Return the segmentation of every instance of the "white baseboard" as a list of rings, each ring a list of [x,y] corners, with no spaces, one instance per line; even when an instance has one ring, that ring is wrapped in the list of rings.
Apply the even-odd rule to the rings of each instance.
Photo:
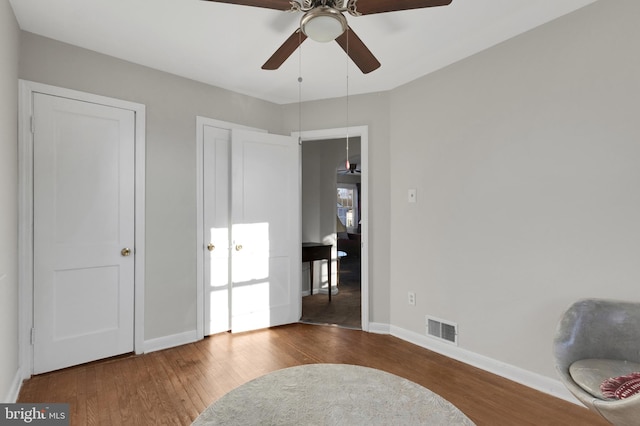
[[[194,342],[199,340],[195,329],[191,331],[185,332],[144,341],[144,353],[152,352],[170,348]]]
[[[375,329],[382,333],[385,327],[389,330],[389,334],[437,353],[473,366],[550,395],[578,405],[583,406],[566,388],[559,380],[554,379],[475,353],[451,344],[441,342],[415,332],[391,325],[376,324]],[[371,324],[372,330],[375,325]]]
[[[389,324],[382,323],[378,323],[370,322],[368,331],[372,333],[379,334],[390,334],[390,328]]]
[[[4,399],[4,403],[15,403],[19,395],[22,383],[22,373],[20,369],[18,369],[15,375],[7,394]]]

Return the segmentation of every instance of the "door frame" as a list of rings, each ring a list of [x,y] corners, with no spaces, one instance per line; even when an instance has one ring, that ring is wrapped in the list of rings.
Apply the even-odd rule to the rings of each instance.
[[[204,255],[205,245],[203,233],[204,221],[204,153],[204,126],[206,125],[227,130],[239,129],[255,131],[256,132],[267,133],[266,129],[261,129],[201,116],[196,116],[196,337],[198,340],[204,338],[205,322],[204,261]]]
[[[145,152],[146,138],[145,127],[146,105],[20,79],[19,84],[18,161],[18,213],[19,217],[18,234],[18,250],[19,258],[18,275],[19,289],[18,300],[20,312],[19,316],[18,341],[20,368],[23,379],[29,378],[33,373],[33,350],[32,335],[34,311],[33,300],[33,207],[34,203],[33,184],[33,138],[32,129],[33,99],[34,93],[39,93],[129,110],[135,113],[135,209],[134,304],[134,350],[136,354],[144,353],[144,312],[145,268]]]
[[[361,236],[361,327],[363,331],[369,332],[369,268],[369,231],[368,227],[369,219],[369,172],[368,125],[350,127],[294,132],[290,133],[302,143],[321,140],[342,139],[346,137],[360,137],[361,143],[361,166],[362,170],[361,177],[361,211],[360,211],[362,223]],[[300,173],[302,173],[302,161],[300,164]]]

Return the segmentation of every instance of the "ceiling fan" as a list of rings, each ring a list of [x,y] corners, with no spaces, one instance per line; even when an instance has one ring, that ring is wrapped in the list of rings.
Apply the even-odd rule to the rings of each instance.
[[[338,170],[338,174],[344,175],[347,174],[361,173],[361,170],[357,168],[357,164],[355,163],[350,163],[348,169],[342,169]]]
[[[347,12],[353,16],[357,16],[448,5],[453,0],[205,0],[216,2],[265,8],[293,12],[303,12],[300,26],[276,51],[265,63],[261,68],[267,70],[274,70],[279,68],[307,37],[320,42],[336,41],[364,74],[368,73],[380,67],[380,63],[362,41],[349,26],[343,12]]]

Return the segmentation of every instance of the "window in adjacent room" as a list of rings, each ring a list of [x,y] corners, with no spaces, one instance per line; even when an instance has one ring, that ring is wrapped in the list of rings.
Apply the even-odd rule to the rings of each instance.
[[[359,218],[357,202],[358,196],[356,184],[338,183],[337,188],[337,214],[341,221],[346,227],[348,232],[352,233],[357,232]]]

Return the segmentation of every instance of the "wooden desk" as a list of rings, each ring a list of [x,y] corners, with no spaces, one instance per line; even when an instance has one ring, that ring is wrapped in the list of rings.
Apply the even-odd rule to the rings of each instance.
[[[332,245],[328,245],[320,243],[308,242],[302,242],[302,262],[310,262],[310,294],[313,295],[313,269],[314,261],[319,260],[327,260],[328,280],[328,289],[329,301],[331,301],[332,294],[331,281],[331,257]]]

